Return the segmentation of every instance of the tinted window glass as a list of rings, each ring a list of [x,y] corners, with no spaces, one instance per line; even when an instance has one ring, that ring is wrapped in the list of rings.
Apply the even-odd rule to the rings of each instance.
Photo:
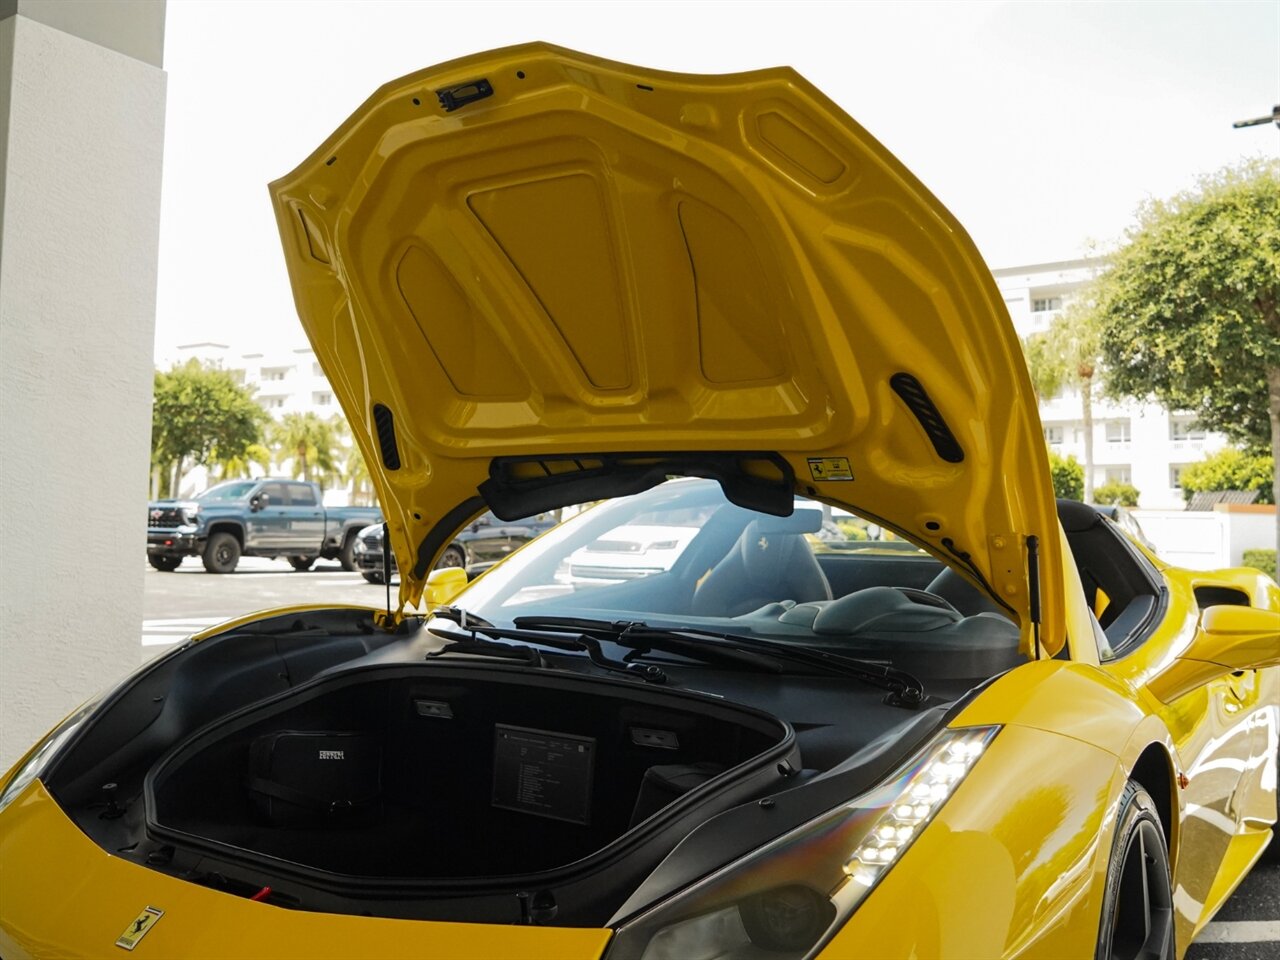
[[[286,491],[286,485],[278,483],[272,483],[264,485],[263,492],[267,495],[268,499],[269,505],[278,507],[287,505],[288,501]]]
[[[290,484],[289,489],[291,500],[291,504],[295,506],[316,506],[317,502],[314,491],[310,486],[302,484]]]
[[[194,499],[207,502],[214,501],[232,501],[241,499],[249,495],[256,485],[256,481],[235,481],[216,485],[197,495]]]

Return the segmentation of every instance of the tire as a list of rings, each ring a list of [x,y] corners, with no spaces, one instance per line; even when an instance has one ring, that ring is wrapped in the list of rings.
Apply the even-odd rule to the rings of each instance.
[[[343,570],[350,572],[355,572],[358,568],[354,558],[354,552],[358,531],[353,529],[347,533],[339,553],[339,559]]]
[[[149,554],[147,559],[150,565],[155,569],[162,572],[173,572],[181,563],[183,558],[180,556],[174,556],[152,555]]]
[[[466,562],[466,558],[462,548],[455,544],[446,549],[435,566],[435,569],[450,568],[460,568],[465,567]]]
[[[1273,838],[1269,848],[1270,858],[1273,862],[1280,863],[1280,791],[1277,791],[1277,818],[1272,828],[1273,834]],[[1277,773],[1280,774],[1280,744],[1278,744],[1277,753],[1275,760]]]
[[[1174,939],[1175,929],[1167,843],[1154,801],[1140,784],[1130,779],[1119,800],[1115,832],[1105,886],[1096,957],[1101,960],[1171,960],[1176,956]]]
[[[315,556],[289,556],[287,559],[292,568],[296,571],[301,572],[306,572],[312,567],[316,560]]]
[[[380,585],[384,583],[383,574],[380,572],[364,572],[362,575],[367,582]]]
[[[202,555],[202,561],[206,571],[212,573],[225,574],[233,572],[241,555],[241,547],[235,536],[226,532],[217,532],[209,537]]]

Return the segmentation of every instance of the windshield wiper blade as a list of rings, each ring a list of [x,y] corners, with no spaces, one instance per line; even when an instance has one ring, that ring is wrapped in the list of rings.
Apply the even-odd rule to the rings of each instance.
[[[689,641],[688,649],[698,649],[727,651],[731,649],[738,654],[755,654],[792,661],[854,677],[889,691],[888,702],[913,709],[923,704],[926,698],[922,682],[906,671],[887,665],[833,652],[762,638],[710,631],[699,628],[672,628],[656,627],[640,621],[620,620],[616,621],[569,617],[516,617],[514,622],[518,628],[530,630],[549,630],[599,634],[622,646],[651,645],[672,641]]]
[[[732,639],[726,635],[710,634],[695,630],[658,628],[639,621],[612,621],[567,617],[517,617],[513,621],[519,629],[563,631],[589,636],[595,634],[632,651],[634,656],[643,656],[652,651],[660,651],[705,662],[715,661],[748,667],[761,672],[782,673],[781,665],[773,654],[747,650],[721,642]],[[706,637],[711,637],[716,643],[706,644]]]
[[[431,630],[433,634],[453,642],[452,646],[431,655],[438,656],[448,653],[482,652],[480,648],[521,649],[509,645],[478,640],[479,634],[497,640],[521,640],[568,651],[585,652],[592,663],[606,671],[657,684],[665,683],[667,674],[655,665],[624,662],[611,659],[603,651],[595,638],[584,635],[568,638],[549,636],[545,633],[523,629],[497,627],[480,618],[463,613],[461,620],[452,615],[443,617],[468,632],[461,636],[435,629]],[[449,607],[451,614],[461,612]],[[492,649],[493,655],[500,655],[496,649]]]

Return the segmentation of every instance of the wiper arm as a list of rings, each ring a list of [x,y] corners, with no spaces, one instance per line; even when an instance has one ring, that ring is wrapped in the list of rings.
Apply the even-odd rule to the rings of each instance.
[[[653,683],[660,684],[666,682],[666,673],[655,665],[624,662],[611,659],[604,653],[597,639],[586,635],[565,638],[525,629],[497,627],[477,617],[449,608],[451,614],[462,613],[461,619],[452,615],[444,617],[469,632],[463,635],[433,629],[431,633],[453,642],[450,647],[429,655],[438,656],[448,653],[486,653],[497,656],[514,657],[509,651],[529,650],[529,648],[480,640],[479,634],[497,640],[521,640],[569,651],[586,652],[590,661],[602,670]]]
[[[705,662],[716,661],[747,667],[761,672],[782,673],[782,668],[774,656],[742,649],[722,642],[737,638],[694,630],[660,628],[636,621],[608,621],[585,618],[559,617],[516,617],[514,622],[518,628],[534,630],[568,631],[585,636],[598,635],[633,652],[628,658],[642,656],[654,651],[670,653]],[[714,641],[710,645],[705,641],[708,637]]]
[[[617,644],[635,648],[647,646],[659,650],[661,644],[679,643],[682,649],[670,652],[698,651],[695,655],[705,657],[712,650],[740,655],[754,655],[787,660],[850,676],[889,691],[887,702],[913,709],[925,702],[923,683],[906,671],[886,665],[824,650],[797,646],[775,640],[709,631],[698,628],[660,628],[638,621],[615,621],[567,617],[516,617],[514,622],[518,628],[533,630],[551,630],[598,634]]]
[[[492,657],[520,662],[532,666],[543,666],[544,662],[537,650],[528,646],[496,642],[482,639],[474,633],[459,635],[437,631],[432,631],[434,635],[450,641],[450,646],[439,650],[434,650],[426,654],[427,659],[437,658],[447,654],[466,654]]]

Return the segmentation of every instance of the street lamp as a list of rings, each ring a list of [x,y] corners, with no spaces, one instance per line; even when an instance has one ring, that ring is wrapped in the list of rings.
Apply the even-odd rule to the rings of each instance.
[[[1234,122],[1232,126],[1237,129],[1241,128],[1264,125],[1273,121],[1280,128],[1280,104],[1274,106],[1270,116],[1265,116]]]

